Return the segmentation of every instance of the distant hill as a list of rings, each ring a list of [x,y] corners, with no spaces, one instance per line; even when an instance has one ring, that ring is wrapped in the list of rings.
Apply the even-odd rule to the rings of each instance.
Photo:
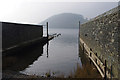
[[[78,22],[81,21],[81,23],[88,21],[86,20],[88,19],[83,19],[85,18],[81,15],[69,13],[65,13],[61,14],[55,15],[51,17],[40,23],[41,24],[46,24],[46,22],[49,22],[49,27],[52,28],[78,28]]]

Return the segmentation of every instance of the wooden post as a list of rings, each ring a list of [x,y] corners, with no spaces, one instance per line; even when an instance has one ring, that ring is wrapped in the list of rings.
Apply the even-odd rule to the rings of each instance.
[[[90,57],[92,57],[92,53],[90,51]]]
[[[84,42],[83,44],[83,55],[84,53]]]
[[[112,63],[111,65],[111,80],[112,80]]]
[[[80,20],[79,22],[79,39],[80,37]]]
[[[90,56],[92,59],[92,53],[90,51]],[[90,65],[92,61],[91,60],[90,58]]]
[[[97,52],[96,55],[97,57]]]
[[[47,43],[47,59],[49,55],[48,53],[48,50],[49,40]]]
[[[97,58],[96,59],[96,65],[97,63]],[[96,57],[97,57],[97,53],[96,52]]]
[[[105,80],[107,80],[106,72],[107,66],[106,59],[105,61],[105,72],[104,76]]]
[[[80,44],[80,20],[79,22],[79,28],[78,39],[78,47]]]
[[[48,21],[47,23],[47,40],[48,38]]]

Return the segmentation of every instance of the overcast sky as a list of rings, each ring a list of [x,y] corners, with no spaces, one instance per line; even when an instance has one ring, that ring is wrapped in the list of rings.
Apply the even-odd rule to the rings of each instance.
[[[45,20],[46,19],[51,16],[62,13],[74,13],[83,15],[86,18],[90,18],[88,19],[95,17],[100,14],[104,13],[104,12],[109,10],[117,6],[118,6],[118,4],[117,0],[111,0],[111,2],[108,2],[108,0],[104,2],[103,1],[101,2],[100,0],[96,0],[96,1],[100,1],[99,2],[95,2],[95,0],[94,0],[88,2],[87,0],[83,0],[86,2],[80,1],[72,0],[68,2],[69,1],[53,1],[55,0],[51,1],[52,2],[46,0],[46,1],[31,0],[27,1],[29,0],[0,0],[0,21],[14,22],[25,23],[34,23],[32,24],[40,23],[40,22]]]

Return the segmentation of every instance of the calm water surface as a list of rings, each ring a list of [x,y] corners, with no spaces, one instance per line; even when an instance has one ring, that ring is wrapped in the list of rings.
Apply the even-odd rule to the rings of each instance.
[[[67,76],[68,75],[76,69],[78,62],[80,66],[82,65],[79,57],[78,44],[78,29],[50,29],[49,32],[49,34],[60,33],[62,34],[60,36],[55,38],[49,42],[49,45],[47,45],[47,44],[43,46],[43,50],[42,53],[40,52],[39,51],[37,47],[38,52],[34,52],[33,54],[34,56],[34,53],[37,54],[43,54],[40,56],[31,64],[23,70],[19,72],[29,75],[43,75],[48,72],[55,72],[56,75],[63,74]],[[29,54],[31,54],[30,52]],[[45,32],[44,33],[45,35]]]

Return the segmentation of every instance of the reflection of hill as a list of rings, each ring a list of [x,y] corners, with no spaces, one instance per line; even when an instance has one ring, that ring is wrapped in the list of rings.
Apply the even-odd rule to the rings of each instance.
[[[3,64],[3,72],[4,74],[4,70],[9,70],[18,71],[22,71],[23,70],[31,64],[37,59],[39,59],[37,58],[43,54],[43,46],[37,45],[36,46],[32,46],[26,49],[22,50],[18,52],[17,51],[17,55],[14,55],[3,57],[3,62],[2,60]]]

